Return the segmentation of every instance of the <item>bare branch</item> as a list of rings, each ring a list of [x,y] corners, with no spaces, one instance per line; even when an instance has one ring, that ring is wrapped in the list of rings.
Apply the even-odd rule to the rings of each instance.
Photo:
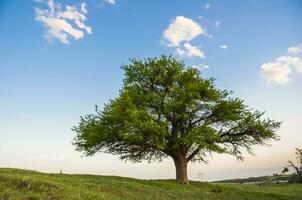
[[[185,159],[188,161],[190,161],[195,155],[199,153],[201,149],[200,148],[200,147],[196,148],[191,154],[192,155],[190,155]]]

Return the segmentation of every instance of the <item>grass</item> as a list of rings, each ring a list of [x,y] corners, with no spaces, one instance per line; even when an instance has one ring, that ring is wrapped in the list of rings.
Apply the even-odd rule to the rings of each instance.
[[[192,199],[219,200],[302,200],[302,185],[284,185],[280,184],[268,185],[253,185],[222,183],[211,183],[191,182],[190,185],[180,185],[171,180],[141,180],[129,178],[109,176],[81,175],[53,174],[48,174],[25,170],[13,169],[0,169],[0,200],[35,200],[39,199],[46,200],[74,200],[78,199],[91,200],[103,199],[107,200],[116,199],[136,199],[141,200],[146,199],[166,200],[170,199],[177,200],[183,199],[188,200]]]

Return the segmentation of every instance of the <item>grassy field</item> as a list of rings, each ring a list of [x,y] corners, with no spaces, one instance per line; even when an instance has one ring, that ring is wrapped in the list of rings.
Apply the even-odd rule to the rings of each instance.
[[[0,169],[0,200],[36,200],[34,199],[53,200],[65,199],[71,200],[80,199],[89,200],[106,199],[104,200],[117,199],[135,199],[142,200],[146,199],[163,200],[174,199],[172,200],[183,199],[228,200],[298,200],[302,199],[302,185],[264,185],[262,186],[254,185],[223,183],[207,183],[193,182],[189,185],[185,186],[180,185],[172,181],[166,180],[141,180],[128,178],[107,176],[83,175],[48,174],[24,170],[12,169]]]

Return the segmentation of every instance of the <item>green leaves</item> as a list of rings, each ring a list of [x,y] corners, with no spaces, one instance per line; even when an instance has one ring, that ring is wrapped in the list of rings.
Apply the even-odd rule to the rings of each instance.
[[[280,123],[269,119],[262,119],[263,113],[259,112],[253,112],[238,98],[231,97],[232,92],[216,89],[213,78],[204,80],[198,70],[185,66],[183,62],[177,60],[170,56],[162,56],[158,58],[151,58],[143,60],[132,59],[129,64],[123,65],[122,68],[125,72],[124,84],[118,97],[107,104],[102,111],[97,109],[95,114],[82,117],[79,125],[73,128],[76,133],[74,144],[77,150],[84,152],[88,155],[92,155],[100,151],[120,155],[122,159],[126,159],[134,161],[160,159],[166,156],[177,157],[181,156],[190,161],[204,161],[207,152],[229,153],[241,158],[243,149],[251,151],[252,145],[265,143],[271,139],[277,139],[276,130],[280,127]]]

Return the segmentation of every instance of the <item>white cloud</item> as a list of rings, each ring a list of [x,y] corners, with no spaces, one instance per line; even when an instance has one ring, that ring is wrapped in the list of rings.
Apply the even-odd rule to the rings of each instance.
[[[116,0],[105,0],[105,2],[110,4],[115,5],[116,4]]]
[[[85,29],[87,33],[91,34],[92,32],[91,28],[85,25],[85,24],[82,22],[86,20],[86,16],[83,14],[77,11],[77,8],[73,6],[66,6],[66,11],[62,12],[58,12],[58,16],[64,19],[73,20],[74,20],[74,23],[81,29]],[[82,10],[86,11],[88,10],[85,10],[85,6],[81,6],[81,11],[83,7],[84,9]]]
[[[220,21],[216,20],[218,21],[215,21],[214,25],[217,27],[221,26],[220,25]]]
[[[44,16],[41,16],[37,17],[37,20],[42,22],[45,26],[49,27],[48,32],[45,36],[45,38],[51,39],[53,37],[59,39],[61,42],[66,44],[69,43],[68,38],[68,34],[72,36],[76,39],[79,39],[83,37],[84,33],[81,31],[77,29],[75,29],[68,23],[65,20],[56,18],[48,18]]]
[[[210,8],[210,4],[208,3],[204,5],[204,8],[207,10],[211,9]]]
[[[203,27],[196,22],[191,19],[181,16],[177,16],[176,18],[168,27],[163,33],[164,38],[168,41],[168,46],[171,47],[175,46],[179,46],[180,43],[185,41],[187,42],[192,40],[199,35],[204,34],[202,35],[207,35],[206,31],[203,28]]]
[[[274,63],[266,63],[261,66],[261,73],[263,77],[268,81],[266,82],[275,82],[281,84],[287,83],[289,80],[289,74],[291,73],[291,69],[286,65],[282,65],[281,63],[276,62]]]
[[[302,73],[302,59],[298,57],[288,56],[282,56],[276,59],[277,62],[282,64],[285,65],[295,68],[298,73]]]
[[[179,48],[176,49],[176,54],[181,56],[187,53],[186,52],[186,51]]]
[[[195,57],[205,58],[204,52],[201,51],[198,47],[190,45],[189,43],[185,43],[184,46],[185,50],[186,48],[187,53],[186,53],[188,57],[192,57],[197,56]]]
[[[199,70],[199,71],[203,71],[210,68],[209,65],[201,64],[197,64],[199,65],[193,65],[192,67]]]
[[[281,84],[287,83],[290,79],[289,76],[292,72],[292,68],[296,68],[295,69],[298,73],[302,73],[302,59],[298,57],[288,56],[280,56],[272,63],[264,63],[261,67],[261,73],[264,78],[269,82],[275,82]]]
[[[228,47],[227,45],[220,45],[220,48],[225,49],[229,48]]]
[[[85,25],[84,22],[88,18],[84,15],[88,13],[87,12],[86,4],[82,3],[79,11],[76,7],[67,5],[65,11],[62,11],[61,7],[59,3],[55,4],[54,0],[47,0],[48,9],[35,8],[36,16],[36,20],[42,23],[47,27],[47,33],[43,36],[51,41],[54,38],[58,39],[61,43],[68,44],[69,42],[69,36],[71,36],[77,40],[84,37],[84,32],[81,30],[84,29],[88,34],[92,34],[92,30],[91,27]],[[71,23],[72,22],[76,25],[75,29]]]
[[[205,58],[204,52],[200,50],[197,46],[192,46],[191,44],[187,43],[184,44],[184,49],[177,48],[176,50],[176,54],[181,56],[192,57],[196,57]]]
[[[201,19],[199,20],[203,19],[203,16],[198,16],[198,19]]]
[[[287,51],[289,54],[297,54],[301,52],[302,52],[302,44],[298,44],[297,46],[289,47]]]
[[[81,6],[81,12],[85,14],[87,14],[88,10],[87,12],[87,7],[86,3],[82,3]]]

